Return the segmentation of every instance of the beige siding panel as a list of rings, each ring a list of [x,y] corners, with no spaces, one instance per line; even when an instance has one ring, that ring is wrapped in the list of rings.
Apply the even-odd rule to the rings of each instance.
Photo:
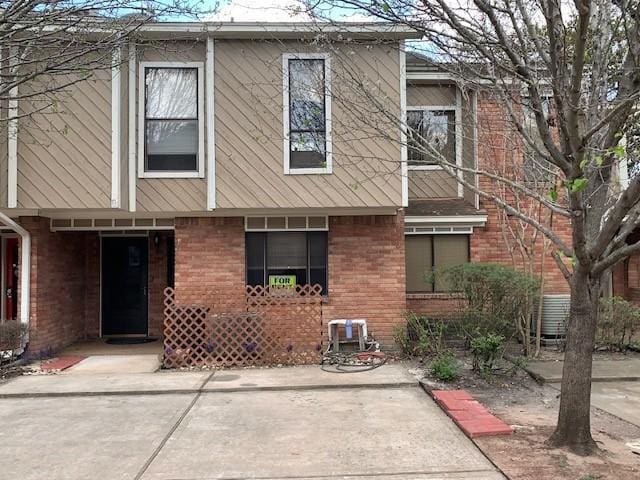
[[[409,183],[408,187],[409,193],[409,199],[447,198],[452,198],[457,197],[458,193],[457,186],[457,181],[444,171],[440,170],[419,170],[419,171],[409,171]]]
[[[332,67],[333,175],[284,175],[283,150],[282,53],[315,52],[312,47],[295,42],[264,42],[217,40],[215,49],[216,183],[217,208],[273,208],[398,206],[401,201],[399,166],[400,151],[396,132],[387,119],[377,118],[373,108],[362,98],[355,101],[356,83],[363,80],[368,83],[366,88],[379,98],[378,103],[397,113],[399,101],[399,70],[397,46],[333,45],[330,49]]]
[[[56,94],[56,106],[34,114],[20,120],[18,140],[18,208],[110,208],[111,184],[111,72],[107,69],[95,71],[90,79],[81,81]],[[33,101],[23,100],[19,104],[21,116],[43,107],[41,98]],[[71,76],[57,78],[59,82],[70,82],[74,80]],[[28,86],[22,86],[23,91],[28,92]]]
[[[456,92],[455,86],[449,85],[429,85],[408,83],[407,88],[407,106],[455,106],[456,102]]]
[[[145,179],[137,178],[136,205],[137,211],[144,212],[178,212],[201,211],[206,210],[206,179],[164,179],[149,178]],[[204,42],[165,42],[146,47],[138,52],[138,61],[168,61],[191,62],[197,61],[204,62],[206,58],[206,48]],[[200,121],[205,121],[204,112],[199,112]],[[207,163],[204,157],[201,161]],[[141,74],[140,67],[137,75]]]

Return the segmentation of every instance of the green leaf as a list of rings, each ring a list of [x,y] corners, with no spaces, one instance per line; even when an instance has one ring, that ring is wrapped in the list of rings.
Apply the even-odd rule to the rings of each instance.
[[[595,163],[599,166],[602,166],[603,162],[603,157],[599,155],[594,158]]]
[[[551,190],[548,194],[550,199],[554,202],[556,202],[558,197],[558,194],[556,190],[554,189],[555,190]]]
[[[382,4],[382,9],[384,13],[388,13],[390,8],[388,2],[387,4],[386,2]]]
[[[584,159],[580,162],[579,167],[582,171],[588,164],[588,159]]]
[[[617,144],[619,145],[617,145],[611,149],[613,154],[619,158],[623,158],[621,157],[625,156],[625,149],[623,145]]]
[[[572,193],[578,192],[586,188],[587,183],[587,179],[585,178],[578,178],[570,182],[570,189]]]

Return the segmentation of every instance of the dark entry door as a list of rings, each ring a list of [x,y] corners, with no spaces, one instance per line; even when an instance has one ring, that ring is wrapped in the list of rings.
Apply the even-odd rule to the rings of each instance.
[[[148,324],[147,315],[148,311],[147,292],[148,248],[148,237],[102,237],[102,335],[119,335],[132,334],[147,335]]]

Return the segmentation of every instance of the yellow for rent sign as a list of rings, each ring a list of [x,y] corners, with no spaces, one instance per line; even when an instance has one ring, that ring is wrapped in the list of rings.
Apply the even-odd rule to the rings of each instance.
[[[296,282],[296,275],[269,275],[269,287],[286,287],[290,288],[295,286]]]

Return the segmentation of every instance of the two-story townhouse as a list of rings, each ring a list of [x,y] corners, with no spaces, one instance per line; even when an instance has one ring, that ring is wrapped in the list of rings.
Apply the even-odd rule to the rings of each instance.
[[[404,40],[416,37],[412,30],[379,24],[326,26],[320,34],[313,24],[160,23],[143,26],[137,39],[114,51],[114,68],[96,71],[91,79],[70,86],[60,100],[64,108],[9,120],[0,148],[0,212],[5,215],[2,230],[2,319],[20,318],[30,324],[30,351],[55,349],[81,338],[124,335],[162,335],[164,289],[171,286],[185,303],[215,291],[216,301],[230,310],[242,304],[247,285],[271,285],[273,281],[320,285],[324,296],[323,318],[364,318],[382,346],[392,346],[394,326],[402,324],[406,310],[430,312],[453,308],[445,286],[427,279],[426,272],[465,261],[510,261],[501,249],[497,210],[408,146],[399,119],[431,138],[450,162],[469,167],[502,160],[501,154],[486,147],[495,131],[495,102],[480,93],[459,88],[456,79],[430,67],[420,57],[404,53]],[[564,291],[563,280],[551,274],[550,290]],[[19,101],[15,112],[27,112],[28,100]],[[472,185],[478,181],[472,173],[463,174]]]

